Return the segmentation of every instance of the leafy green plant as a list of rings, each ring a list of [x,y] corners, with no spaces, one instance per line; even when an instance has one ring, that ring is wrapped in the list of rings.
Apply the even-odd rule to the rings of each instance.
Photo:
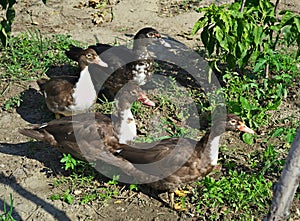
[[[16,221],[16,219],[14,219],[12,215],[13,209],[13,201],[14,203],[13,198],[11,193],[10,196],[10,205],[8,210],[7,211],[5,200],[5,199],[4,197],[3,210],[4,213],[0,215],[0,220],[3,221]]]
[[[235,72],[226,71],[223,76],[224,89],[224,93],[226,97],[229,112],[233,112],[246,118],[249,122],[250,126],[255,128],[268,123],[270,111],[277,110],[283,99],[286,99],[288,92],[287,88],[293,84],[293,80],[298,74],[296,63],[296,60],[292,59],[289,54],[280,51],[275,53],[268,63],[271,70],[272,75],[267,78],[264,77],[264,67],[256,66],[254,69],[256,73],[251,73],[242,75]],[[248,136],[247,134],[242,136]]]
[[[269,201],[271,197],[271,189],[272,183],[265,180],[261,175],[247,174],[243,172],[238,172],[230,169],[228,177],[221,177],[218,181],[211,177],[206,177],[200,181],[200,187],[198,191],[197,208],[199,213],[211,220],[216,220],[221,218],[226,220],[226,216],[230,214],[231,219],[243,220],[253,219],[256,215],[257,212],[265,212],[266,208],[265,206]]]
[[[117,187],[119,176],[114,176],[112,180],[110,180],[103,184],[99,185],[98,179],[102,179],[101,174],[97,173],[94,169],[94,165],[90,163],[79,160],[74,159],[70,154],[64,154],[60,162],[64,163],[65,169],[70,171],[71,173],[69,176],[54,180],[54,186],[56,187],[63,186],[61,193],[57,193],[50,196],[50,200],[60,200],[66,202],[70,204],[77,202],[81,204],[85,204],[97,200],[104,201],[118,194],[118,190]]]
[[[12,109],[10,108],[15,108],[20,107],[22,100],[21,96],[23,95],[21,94],[18,95],[13,97],[12,97],[6,100],[5,103],[4,108],[6,111]]]
[[[299,55],[300,43],[300,17],[289,11],[281,11],[282,19],[280,23],[274,12],[274,5],[268,0],[247,0],[243,11],[241,8],[241,1],[236,2],[229,5],[225,5],[217,6],[213,4],[207,7],[200,8],[196,11],[205,13],[195,24],[191,34],[195,34],[202,28],[200,36],[208,55],[211,56],[215,53],[219,60],[225,61],[230,69],[235,68],[236,64],[240,68],[245,68],[250,60],[256,63],[257,59],[264,56],[270,50],[275,50],[278,42],[279,36],[283,33],[288,46],[296,42],[298,46],[298,51],[297,56]]]
[[[65,169],[66,170],[68,170],[70,168],[72,170],[74,170],[76,166],[82,163],[82,161],[74,159],[71,155],[72,154],[63,154],[63,158],[59,161],[62,163],[64,163]]]
[[[251,128],[256,128],[260,125],[266,124],[268,115],[267,116],[266,111],[271,109],[275,109],[279,106],[280,102],[276,99],[274,100],[278,102],[268,101],[268,105],[262,105],[264,99],[269,97],[262,95],[266,93],[263,89],[260,89],[258,82],[254,79],[250,79],[245,76],[241,78],[237,73],[228,73],[223,76],[223,78],[226,85],[225,94],[228,106],[228,111],[234,113],[238,114],[240,116],[245,116],[249,120],[249,124]],[[280,98],[276,98],[280,100],[281,102]]]
[[[70,189],[68,189],[62,194],[55,194],[50,196],[50,199],[53,200],[61,200],[68,203],[68,204],[72,204],[74,199],[73,195],[71,194],[70,193]]]
[[[270,138],[281,137],[283,137],[284,140],[290,144],[292,143],[296,135],[296,128],[288,128],[280,127],[278,128],[274,131],[272,133]]]
[[[74,199],[74,197],[70,194],[70,190],[68,188],[64,193],[62,197],[62,199],[63,201],[69,203],[67,204],[72,204]]]
[[[134,184],[130,184],[129,188],[131,192],[132,191],[138,191],[139,187],[138,189],[138,185]]]
[[[1,22],[0,25],[0,39],[3,47],[5,47],[8,45],[11,34],[11,28],[14,21],[15,15],[14,4],[15,6],[16,0],[0,0],[0,4],[2,8],[2,10],[6,10],[5,17],[3,17]],[[46,4],[47,0],[42,0],[43,3]]]

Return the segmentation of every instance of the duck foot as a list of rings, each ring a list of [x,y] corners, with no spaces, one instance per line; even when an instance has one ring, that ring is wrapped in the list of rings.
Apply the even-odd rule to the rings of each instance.
[[[178,190],[178,189],[173,192],[178,196],[182,197],[183,196],[187,196],[185,195],[190,193],[190,191],[184,190]]]

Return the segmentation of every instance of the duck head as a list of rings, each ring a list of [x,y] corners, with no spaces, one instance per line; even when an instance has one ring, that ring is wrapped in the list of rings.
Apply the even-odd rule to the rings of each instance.
[[[234,114],[227,114],[226,125],[226,130],[236,131],[237,130],[247,133],[253,134],[255,133],[251,128],[247,127],[239,117]]]
[[[134,47],[133,45],[134,50],[141,46],[139,45],[149,46],[147,45],[153,43],[156,41],[158,41],[158,43],[166,47],[171,47],[171,45],[162,39],[162,37],[160,33],[155,29],[150,27],[146,27],[138,31],[134,38]],[[152,39],[148,41],[146,41],[144,40],[147,39]],[[140,41],[137,41],[138,40]]]
[[[80,54],[78,59],[79,65],[81,69],[82,70],[90,64],[93,63],[97,64],[103,67],[108,67],[108,64],[106,63],[102,60],[100,58],[97,54],[96,51],[90,48],[87,49],[83,50],[82,50]]]

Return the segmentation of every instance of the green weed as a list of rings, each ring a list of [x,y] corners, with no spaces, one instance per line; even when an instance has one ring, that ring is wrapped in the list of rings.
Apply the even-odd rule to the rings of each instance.
[[[272,183],[265,180],[263,176],[252,174],[250,175],[243,172],[238,172],[230,169],[228,177],[221,177],[218,181],[210,177],[206,177],[201,180],[199,186],[196,203],[198,212],[204,217],[210,220],[224,219],[227,220],[229,216],[231,220],[251,220],[258,216],[256,214],[266,212],[266,208],[265,205],[268,204],[271,198],[271,189]]]
[[[13,81],[32,80],[39,78],[52,66],[64,64],[69,61],[65,55],[63,50],[68,49],[70,44],[78,45],[78,43],[70,38],[70,36],[62,35],[54,35],[50,37],[46,37],[42,36],[38,30],[34,30],[23,33],[9,39],[9,44],[6,49],[1,52],[0,57],[0,68],[2,69],[2,73],[0,77],[1,80]]]
[[[81,204],[85,204],[96,200],[102,202],[109,199],[114,196],[118,194],[117,186],[119,177],[114,175],[113,179],[108,181],[102,185],[97,181],[102,178],[100,174],[95,172],[93,166],[95,165],[80,160],[74,159],[69,153],[68,155],[64,154],[61,161],[64,165],[65,170],[67,170],[72,173],[68,176],[64,177],[54,180],[54,186],[57,188],[62,187],[61,193],[56,193],[50,196],[50,200],[60,200],[71,204],[75,202],[79,202]]]
[[[274,11],[274,4],[267,0],[258,1],[254,0],[252,1],[246,1],[245,7],[242,9],[242,1],[238,1],[231,4],[226,4],[218,6],[211,4],[210,6],[200,8],[196,11],[205,13],[195,24],[192,33],[196,34],[202,27],[203,29],[200,35],[205,48],[210,57],[214,52],[218,59],[226,63],[231,70],[237,66],[244,69],[250,62],[256,63],[258,59],[262,58],[266,60],[270,50],[277,51],[277,46],[280,35],[283,34],[285,43],[289,46],[296,42],[298,49],[297,56],[299,56],[300,48],[299,35],[300,37],[299,16],[291,11],[281,11],[282,19],[278,19]]]
[[[13,209],[13,204],[14,200],[13,199],[12,194],[10,194],[10,202],[9,209],[6,208],[6,204],[5,199],[4,197],[3,210],[4,213],[0,215],[0,220],[3,221],[16,221],[16,219],[14,219],[12,215]]]
[[[22,94],[19,94],[19,95],[12,97],[6,100],[4,105],[4,109],[7,111],[13,108],[17,108],[20,107],[22,100]]]

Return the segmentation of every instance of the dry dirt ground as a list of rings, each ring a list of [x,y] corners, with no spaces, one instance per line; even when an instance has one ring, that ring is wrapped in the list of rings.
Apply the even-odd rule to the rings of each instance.
[[[5,96],[10,97],[14,96],[25,90],[28,95],[19,109],[11,111],[0,110],[0,166],[1,170],[0,179],[0,213],[3,208],[4,200],[8,203],[9,193],[13,194],[15,210],[14,217],[18,220],[137,220],[188,220],[188,214],[179,214],[161,205],[161,203],[141,193],[129,200],[120,204],[114,204],[113,201],[98,207],[87,205],[69,205],[61,201],[52,201],[48,198],[52,193],[53,178],[63,173],[60,162],[60,154],[52,148],[44,144],[34,145],[18,133],[18,128],[26,126],[30,123],[42,123],[49,113],[44,106],[42,96],[33,88],[38,88],[33,81],[25,85],[11,85]],[[153,26],[163,33],[169,35],[191,47],[197,44],[195,39],[187,39],[183,37],[185,33],[190,31],[195,21],[199,18],[199,14],[192,11],[185,12],[178,10],[171,5],[173,1],[161,0],[111,0],[113,17],[111,13],[103,14],[103,20],[96,9],[86,6],[87,0],[61,0],[49,0],[45,6],[41,0],[23,0],[16,3],[16,17],[13,29],[14,33],[23,32],[37,27],[43,35],[50,35],[56,33],[70,34],[74,39],[89,43],[95,43],[97,38],[100,42],[107,43],[113,42],[117,39],[120,43],[124,43],[138,30],[146,26]],[[295,8],[300,8],[299,0],[290,2],[285,5]],[[286,106],[297,113],[297,105],[292,103]],[[211,1],[205,0],[200,5],[208,5]]]

